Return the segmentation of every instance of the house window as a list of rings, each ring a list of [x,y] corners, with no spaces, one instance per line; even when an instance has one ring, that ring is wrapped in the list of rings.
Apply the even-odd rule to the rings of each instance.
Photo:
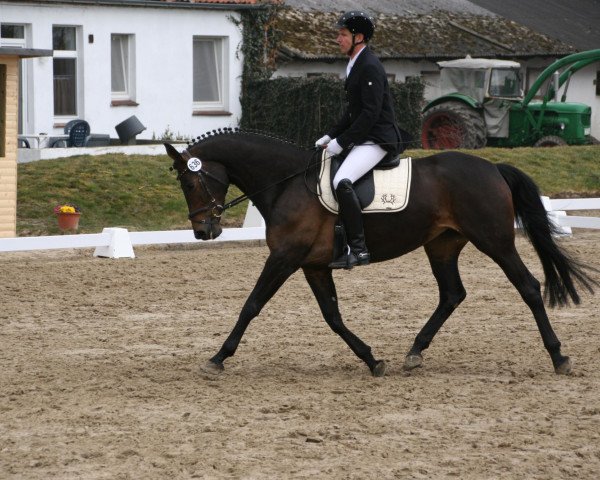
[[[77,117],[77,78],[78,74],[77,69],[77,31],[76,27],[68,26],[53,26],[53,44],[54,56],[53,60],[54,116]]]
[[[0,27],[0,46],[9,47],[14,47],[25,48],[25,25],[2,24]]]
[[[226,60],[227,56],[227,38],[220,38],[194,37],[193,42],[193,102],[194,110],[200,114],[204,112],[208,113],[218,111],[225,113],[228,107],[227,102],[227,92],[228,88],[227,81],[228,70]]]
[[[134,86],[135,58],[134,54],[135,50],[134,45],[135,36],[128,34],[111,34],[111,95],[113,100],[133,101],[135,97]]]

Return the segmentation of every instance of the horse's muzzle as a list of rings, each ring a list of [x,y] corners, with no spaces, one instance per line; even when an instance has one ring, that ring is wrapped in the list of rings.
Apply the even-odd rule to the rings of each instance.
[[[222,227],[218,224],[208,224],[194,230],[194,235],[196,239],[201,240],[208,240],[215,239],[221,235],[222,231]]]

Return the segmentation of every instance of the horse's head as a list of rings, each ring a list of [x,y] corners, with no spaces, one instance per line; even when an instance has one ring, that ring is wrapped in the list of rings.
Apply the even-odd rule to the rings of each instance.
[[[170,144],[164,143],[168,156],[173,160],[173,169],[177,172],[177,176],[188,206],[189,213],[188,217],[192,224],[194,234],[197,239],[205,240],[217,238],[222,232],[220,220],[225,198],[229,184],[229,180],[224,166],[215,162],[205,161],[194,157],[185,149],[181,154]]]

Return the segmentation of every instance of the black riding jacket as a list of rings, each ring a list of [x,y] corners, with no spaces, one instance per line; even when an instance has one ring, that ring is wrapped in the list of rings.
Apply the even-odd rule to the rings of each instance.
[[[367,46],[358,56],[345,83],[347,103],[346,109],[340,121],[327,133],[331,138],[335,138],[340,146],[345,149],[370,141],[380,145],[384,150],[397,154],[401,149],[402,137],[396,124],[392,100],[386,73],[382,64]]]

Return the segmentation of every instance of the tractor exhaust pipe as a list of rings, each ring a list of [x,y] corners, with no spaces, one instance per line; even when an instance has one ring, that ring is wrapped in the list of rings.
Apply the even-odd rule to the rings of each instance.
[[[553,98],[555,102],[559,102],[559,90],[560,86],[559,81],[559,72],[557,71],[553,73],[552,78],[552,83],[554,92],[553,93]]]

